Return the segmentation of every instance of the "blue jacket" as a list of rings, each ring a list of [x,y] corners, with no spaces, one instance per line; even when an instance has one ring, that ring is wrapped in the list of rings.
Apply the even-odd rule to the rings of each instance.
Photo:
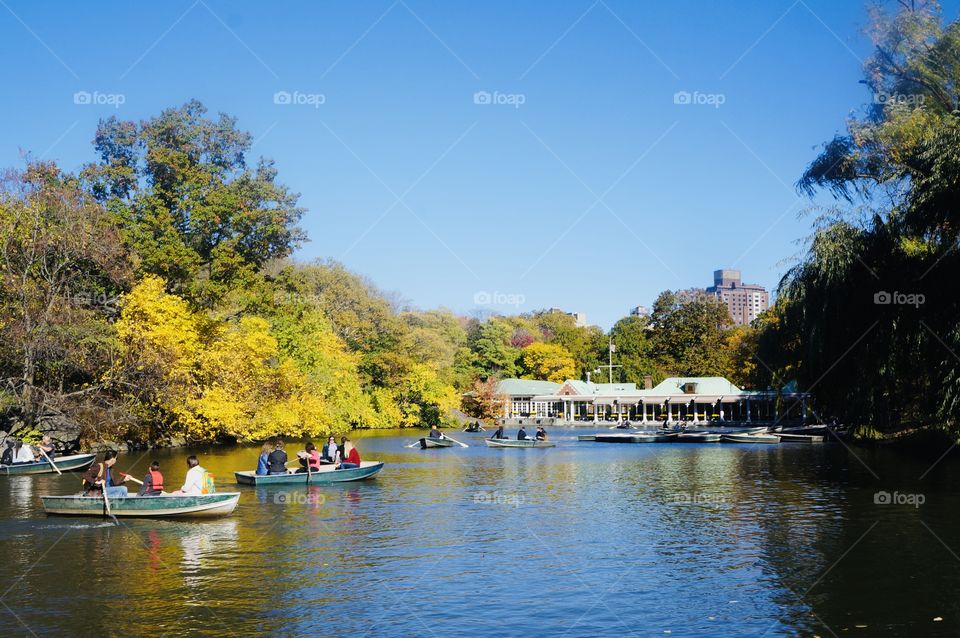
[[[268,475],[267,454],[261,454],[258,459],[258,462],[256,472],[257,475]]]

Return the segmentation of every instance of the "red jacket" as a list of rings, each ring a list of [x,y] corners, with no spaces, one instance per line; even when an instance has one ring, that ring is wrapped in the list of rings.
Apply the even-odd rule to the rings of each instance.
[[[361,459],[359,453],[355,447],[350,452],[348,456],[345,460],[346,462],[353,463],[359,466],[361,463]]]

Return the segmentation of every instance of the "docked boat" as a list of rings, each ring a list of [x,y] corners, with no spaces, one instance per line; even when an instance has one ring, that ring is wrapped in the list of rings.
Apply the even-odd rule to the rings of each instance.
[[[441,448],[452,447],[455,443],[451,440],[444,437],[424,437],[419,440],[421,449],[434,448]]]
[[[723,442],[751,444],[775,444],[780,442],[780,435],[755,433],[756,434],[723,434],[721,438]]]
[[[577,439],[579,440],[577,441],[595,441],[596,439],[596,435],[578,435]]]
[[[609,434],[599,433],[595,435],[596,442],[613,443],[648,443],[669,442],[677,439],[679,433],[673,432],[634,432],[626,434]]]
[[[52,464],[44,459],[38,462],[9,465],[0,465],[0,475],[22,475],[52,473],[56,472]],[[56,457],[53,461],[61,472],[70,471],[82,471],[88,468],[96,458],[96,454],[77,454],[73,455]]]
[[[778,435],[782,442],[807,443],[820,443],[824,442],[826,436],[820,435],[796,434],[792,433],[780,432]]]
[[[40,496],[46,514],[76,516],[107,516],[111,514],[117,517],[173,518],[196,518],[225,516],[231,514],[236,507],[240,496],[240,492],[225,492],[201,495],[174,495],[111,497],[109,501],[109,513],[103,497],[78,495],[64,496]]]
[[[334,465],[326,465],[308,473],[291,471],[285,474],[265,475],[257,475],[255,471],[235,471],[236,484],[259,486],[285,484],[328,484],[363,480],[372,478],[383,469],[384,463],[379,461],[363,461],[358,468],[341,469],[337,470]]]
[[[679,442],[697,443],[716,442],[720,442],[722,437],[720,434],[707,432],[682,432],[677,436],[676,441]]]
[[[552,441],[540,441],[533,439],[518,440],[510,439],[485,439],[487,447],[504,448],[544,448],[555,447],[556,443]]]

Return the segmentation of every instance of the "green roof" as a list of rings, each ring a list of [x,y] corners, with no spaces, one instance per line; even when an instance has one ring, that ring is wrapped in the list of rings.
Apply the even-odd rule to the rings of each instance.
[[[688,383],[696,383],[696,390],[694,394],[699,395],[717,396],[739,394],[743,391],[724,377],[673,377],[667,378],[648,392],[652,395],[661,395],[682,394],[684,385]]]
[[[520,379],[504,379],[499,382],[497,388],[497,394],[515,396],[555,394],[560,388],[562,384],[547,381]]]

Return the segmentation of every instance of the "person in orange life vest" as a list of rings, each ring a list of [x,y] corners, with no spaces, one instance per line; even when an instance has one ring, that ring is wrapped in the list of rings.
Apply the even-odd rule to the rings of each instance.
[[[347,469],[358,468],[362,462],[358,451],[349,439],[344,440],[344,460],[340,464],[337,469]]]
[[[138,496],[154,496],[163,494],[164,490],[164,479],[160,469],[160,465],[158,461],[153,461],[150,466],[150,469],[143,479],[143,483],[138,492]]]

